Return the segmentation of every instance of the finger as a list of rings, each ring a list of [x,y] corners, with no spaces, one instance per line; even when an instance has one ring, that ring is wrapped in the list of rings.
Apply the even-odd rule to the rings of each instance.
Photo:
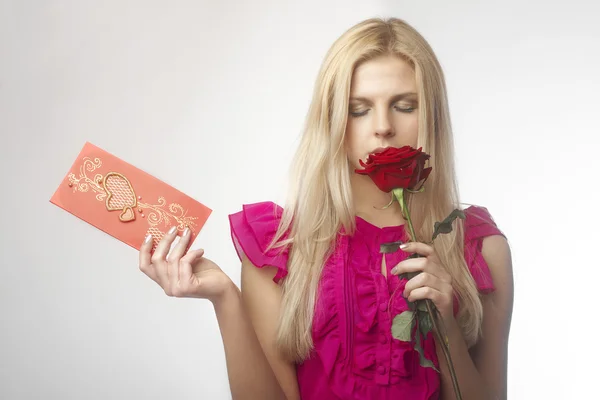
[[[189,240],[190,232],[189,228],[186,227],[183,235],[172,248],[170,253],[167,257],[167,265],[168,277],[171,289],[172,294],[179,297],[180,283],[180,261],[187,247],[187,243]]]
[[[426,258],[415,258],[411,259],[407,259],[402,261],[395,266],[391,271],[392,274],[397,275],[408,272],[420,272],[424,270],[428,261]]]
[[[144,240],[140,248],[139,259],[139,269],[148,276],[152,279],[156,281],[156,276],[154,272],[151,261],[152,235],[148,234]]]
[[[429,299],[433,301],[436,306],[438,306],[443,298],[443,294],[439,291],[433,288],[426,286],[427,287],[422,287],[412,290],[408,295],[407,301],[414,302],[420,300]]]
[[[422,272],[408,281],[405,286],[404,292],[403,294],[406,298],[412,291],[422,287],[429,287],[443,293],[451,289],[451,286],[434,275],[427,272]]]
[[[193,268],[193,264],[199,261],[203,257],[204,253],[204,249],[194,250],[189,252],[181,259],[180,266],[180,282],[189,282],[192,280]]]
[[[171,296],[170,288],[168,268],[166,260],[166,256],[175,237],[177,237],[176,232],[176,227],[173,227],[161,240],[154,252],[151,259],[159,285],[161,286],[167,295]]]
[[[433,247],[424,243],[420,242],[409,242],[401,245],[400,248],[402,250],[409,253],[416,253],[426,257],[430,256],[435,254],[435,251]]]
[[[154,252],[152,262],[161,260],[166,261],[166,257],[170,249],[173,242],[177,236],[176,232],[178,227],[173,226],[164,236],[159,243]]]
[[[171,262],[171,261],[178,262],[185,252],[188,246],[191,234],[191,230],[186,227],[183,234],[180,239],[177,243],[173,248],[168,256],[168,261]]]
[[[427,258],[422,257],[418,258],[406,259],[396,265],[390,272],[394,275],[399,275],[404,273],[419,272],[428,272],[446,282],[451,282],[451,277],[445,269],[441,266],[436,258]]]

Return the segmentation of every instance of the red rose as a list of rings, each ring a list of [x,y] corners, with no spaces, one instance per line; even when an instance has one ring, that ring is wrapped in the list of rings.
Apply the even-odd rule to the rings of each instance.
[[[364,175],[368,175],[381,190],[388,193],[394,189],[407,189],[414,190],[420,182],[424,182],[428,177],[432,169],[431,167],[425,168],[425,162],[431,157],[420,150],[423,148],[415,149],[410,146],[404,146],[400,148],[388,148],[382,152],[369,155],[365,163],[360,159],[360,165],[365,169],[361,170],[358,169],[354,172]]]

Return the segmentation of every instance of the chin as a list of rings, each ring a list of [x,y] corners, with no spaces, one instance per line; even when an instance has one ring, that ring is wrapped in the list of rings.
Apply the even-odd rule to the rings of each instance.
[[[356,157],[355,161],[352,164],[357,168],[364,168],[360,165],[360,161],[366,162],[367,158],[368,160],[369,155],[365,155],[367,156],[360,157]]]

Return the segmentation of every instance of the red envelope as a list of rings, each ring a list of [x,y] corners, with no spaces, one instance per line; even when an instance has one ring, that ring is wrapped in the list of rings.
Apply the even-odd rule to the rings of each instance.
[[[50,200],[50,202],[134,248],[139,250],[147,234],[153,234],[153,251],[161,239],[173,226],[177,227],[178,235],[181,235],[186,227],[190,228],[192,236],[190,240],[191,245],[212,212],[208,207],[143,171],[90,143],[86,143],[69,171]]]

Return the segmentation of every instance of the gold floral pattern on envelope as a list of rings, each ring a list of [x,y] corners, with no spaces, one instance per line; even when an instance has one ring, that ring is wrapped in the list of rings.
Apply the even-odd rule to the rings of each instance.
[[[51,199],[51,202],[120,240],[139,250],[144,237],[148,234],[152,234],[155,247],[170,228],[176,225],[179,235],[186,227],[190,229],[193,235],[191,242],[199,232],[212,212],[209,208],[167,184],[87,142],[75,163]]]

